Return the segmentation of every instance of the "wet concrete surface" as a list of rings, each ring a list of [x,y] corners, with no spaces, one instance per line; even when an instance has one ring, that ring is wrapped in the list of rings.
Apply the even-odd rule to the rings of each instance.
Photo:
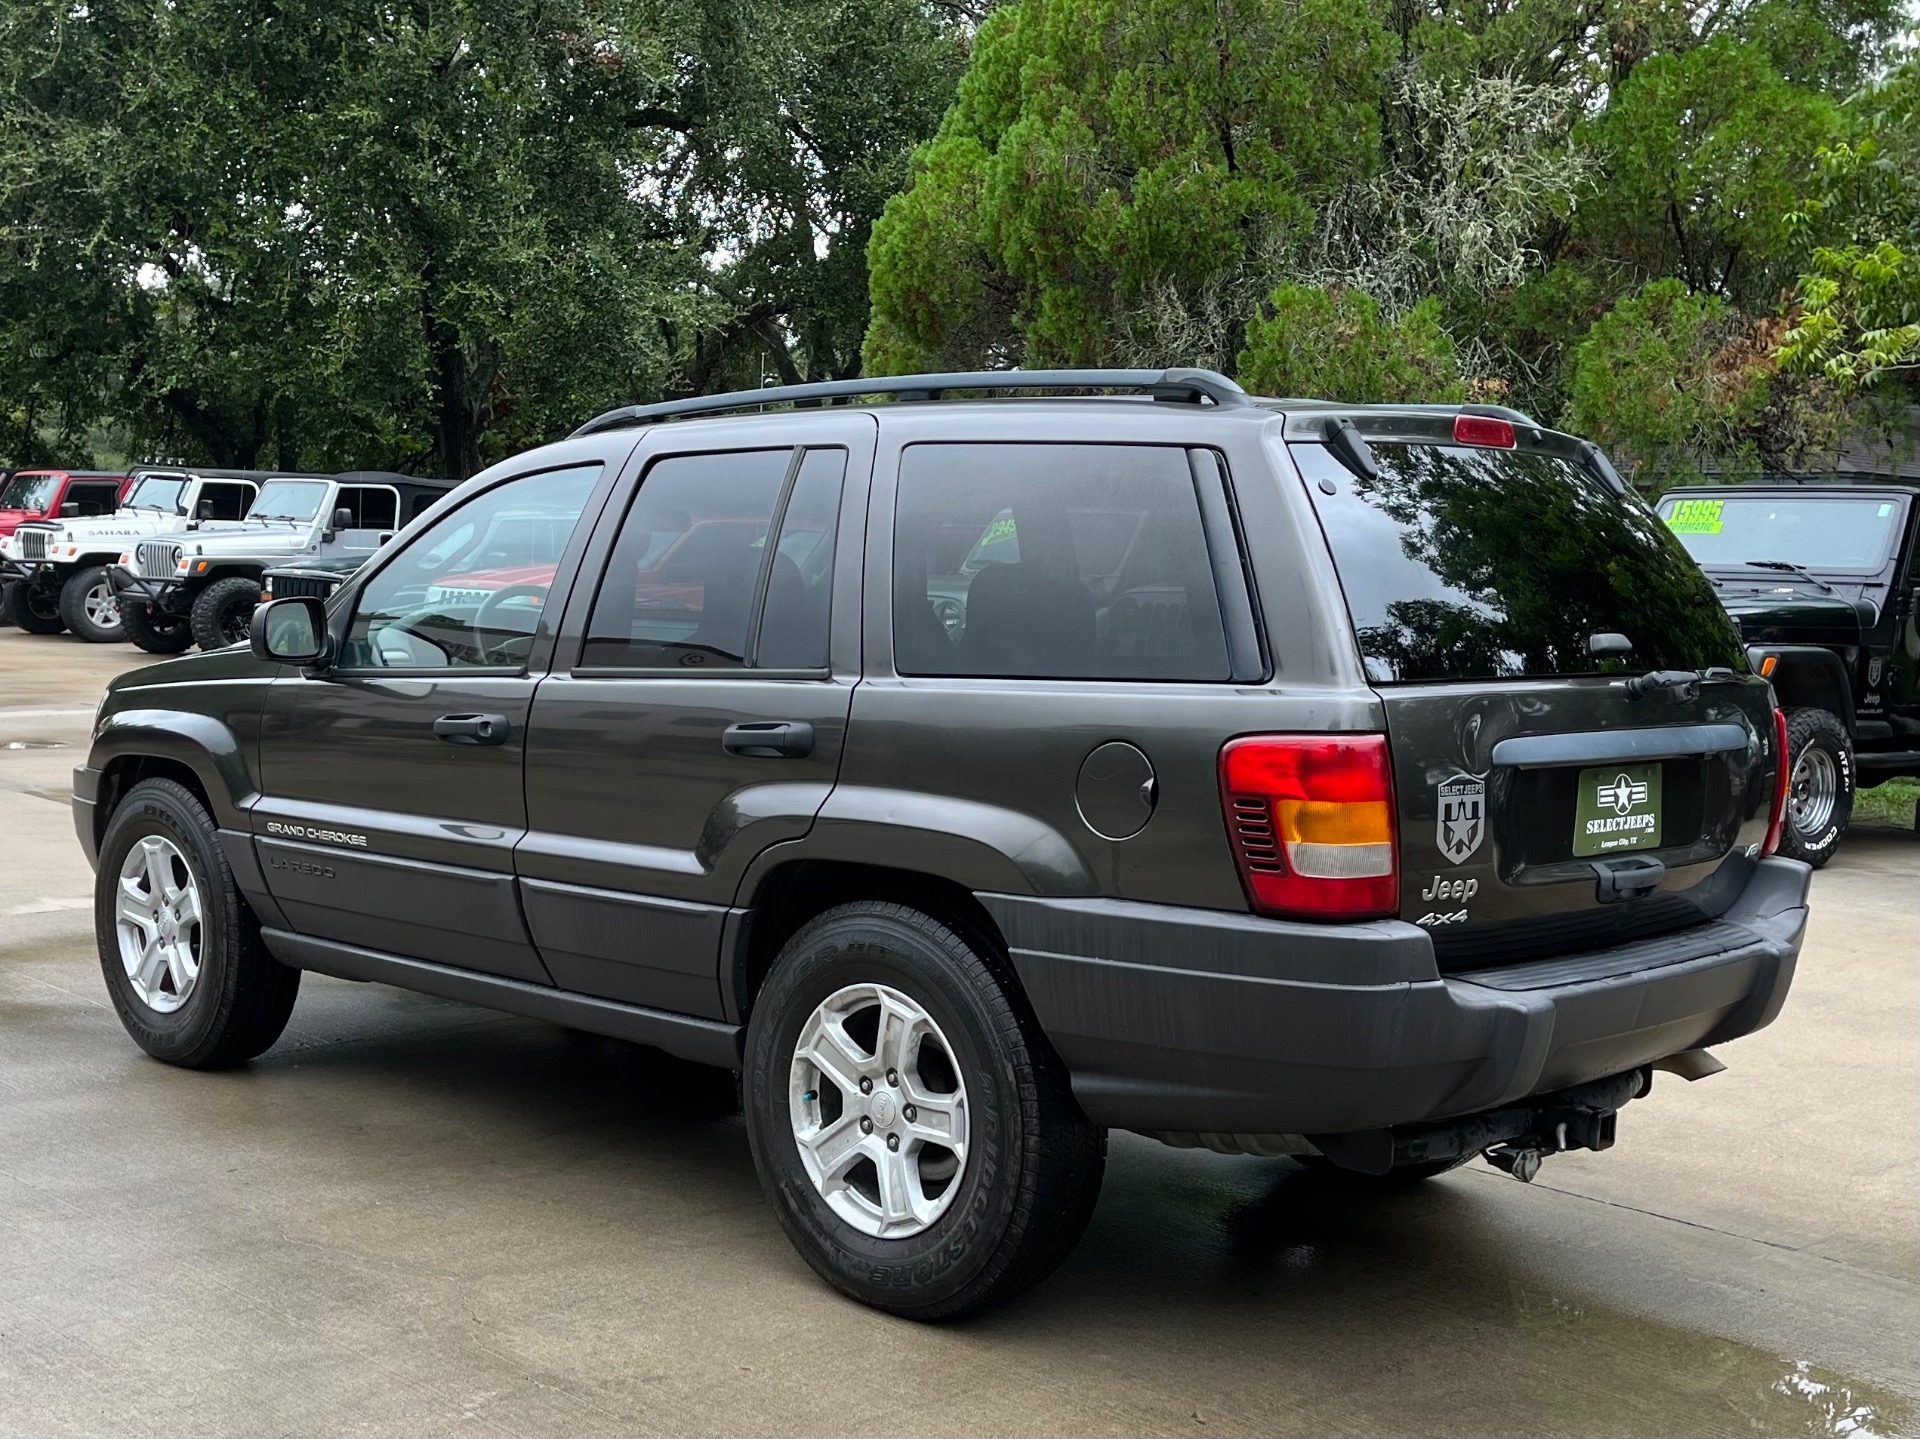
[[[1530,1187],[1477,1165],[1398,1197],[1373,1196],[1272,1161],[1181,1152],[1120,1134],[1094,1225],[1064,1270],[1028,1299],[963,1326],[917,1327],[839,1300],[791,1252],[763,1200],[724,1087],[630,1047],[402,992],[309,977],[286,1038],[243,1072],[195,1075],[150,1062],[125,1039],[101,985],[86,905],[91,881],[60,802],[102,683],[135,652],[0,631],[0,1283],[0,1433],[449,1433],[1912,1434],[1920,1422],[1920,837],[1859,831],[1815,883],[1815,917],[1795,992],[1778,1024],[1722,1051],[1730,1071],[1690,1086],[1668,1076],[1624,1114],[1615,1151],[1553,1158]]]

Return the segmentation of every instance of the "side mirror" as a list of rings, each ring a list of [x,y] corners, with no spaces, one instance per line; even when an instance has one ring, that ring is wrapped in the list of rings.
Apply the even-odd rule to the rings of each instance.
[[[59,507],[58,518],[67,519],[79,517],[83,511],[80,504],[76,502],[66,502]]]
[[[352,527],[353,523],[352,511],[345,507],[339,507],[333,512],[332,523],[334,529],[343,530]]]
[[[328,658],[329,641],[324,606],[313,597],[297,596],[271,601],[256,608],[252,617],[249,637],[251,651],[256,658],[269,662],[323,668]]]

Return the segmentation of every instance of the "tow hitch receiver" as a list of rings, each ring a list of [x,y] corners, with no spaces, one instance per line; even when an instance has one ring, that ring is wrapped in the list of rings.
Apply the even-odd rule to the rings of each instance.
[[[1532,1181],[1544,1155],[1575,1149],[1605,1150],[1615,1143],[1618,1111],[1628,1102],[1647,1093],[1651,1083],[1651,1068],[1644,1067],[1605,1079],[1529,1099],[1520,1104],[1441,1121],[1393,1128],[1309,1137],[1322,1154],[1335,1165],[1363,1173],[1383,1175],[1396,1166],[1442,1162],[1485,1153],[1490,1163],[1524,1181]]]

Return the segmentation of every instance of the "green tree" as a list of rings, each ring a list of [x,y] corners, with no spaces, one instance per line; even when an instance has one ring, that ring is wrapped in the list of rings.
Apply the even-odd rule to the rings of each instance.
[[[1466,398],[1450,339],[1438,323],[1438,304],[1430,298],[1421,301],[1396,323],[1382,319],[1378,303],[1363,293],[1292,284],[1278,287],[1265,310],[1247,325],[1247,345],[1237,359],[1240,383],[1259,395],[1323,397],[1352,403],[1455,401]]]

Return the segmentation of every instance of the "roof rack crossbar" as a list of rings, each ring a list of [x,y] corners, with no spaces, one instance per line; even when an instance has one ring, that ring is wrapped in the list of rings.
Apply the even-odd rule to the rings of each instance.
[[[599,415],[574,431],[572,438],[663,419],[723,413],[789,403],[852,401],[868,396],[887,395],[899,402],[933,402],[954,391],[1031,392],[1095,390],[1141,390],[1162,401],[1237,406],[1249,403],[1246,393],[1230,378],[1208,369],[1175,368],[1164,370],[1127,369],[1019,370],[890,376],[773,387],[618,408]]]

